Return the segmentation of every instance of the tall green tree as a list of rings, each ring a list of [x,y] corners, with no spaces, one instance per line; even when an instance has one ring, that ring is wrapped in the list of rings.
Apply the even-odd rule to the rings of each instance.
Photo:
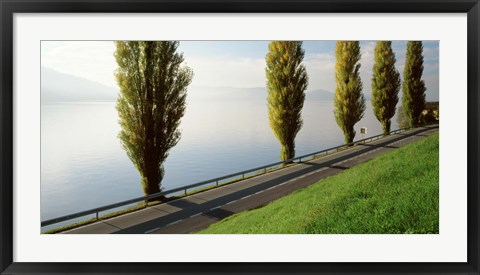
[[[345,144],[353,141],[356,133],[354,129],[354,125],[363,118],[365,110],[365,99],[362,93],[363,85],[359,73],[360,65],[359,61],[361,57],[360,50],[360,45],[358,41],[337,41],[335,51],[336,60],[335,73],[336,86],[334,104],[335,108],[334,113],[337,124],[343,132]]]
[[[295,156],[295,138],[302,126],[301,112],[303,107],[305,96],[304,92],[308,85],[308,77],[305,67],[302,63],[304,56],[304,52],[301,41],[272,41],[268,47],[269,51],[266,56],[266,71],[268,95],[268,109],[270,126],[281,145],[281,160],[285,161]]]
[[[425,95],[426,89],[424,81],[422,80],[423,68],[423,46],[421,41],[407,41],[407,47],[406,58],[403,76],[403,90],[402,103],[404,110],[405,116],[409,126],[412,127],[421,124],[421,114],[425,107]]]
[[[398,100],[398,95],[400,88],[400,75],[395,66],[396,59],[391,46],[391,41],[377,41],[374,53],[374,60],[372,82],[371,81],[372,89],[372,96],[371,101],[375,115],[382,125],[383,133],[386,134],[390,132],[391,120],[395,113]]]
[[[160,184],[164,176],[163,162],[167,158],[169,150],[176,145],[180,138],[178,127],[185,112],[187,87],[190,83],[193,76],[191,69],[181,65],[184,60],[183,55],[176,52],[179,42],[173,41],[115,41],[116,50],[114,55],[118,66],[115,75],[120,91],[116,107],[118,112],[121,129],[119,136],[123,147],[140,174],[143,191],[146,196],[161,191]]]
[[[400,128],[407,128],[409,126],[406,120],[403,106],[400,104],[397,109],[397,122]]]

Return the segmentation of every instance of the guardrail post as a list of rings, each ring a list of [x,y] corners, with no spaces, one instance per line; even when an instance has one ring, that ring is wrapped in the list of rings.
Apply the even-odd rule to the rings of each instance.
[[[218,186],[218,179],[216,182],[216,186]]]
[[[99,220],[99,214],[100,213],[96,212],[96,220]]]
[[[187,189],[184,190],[184,194],[186,197],[187,193]]]

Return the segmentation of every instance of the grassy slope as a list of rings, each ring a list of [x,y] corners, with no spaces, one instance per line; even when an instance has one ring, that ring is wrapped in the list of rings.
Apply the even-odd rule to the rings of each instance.
[[[379,234],[416,233],[439,233],[439,156],[438,133],[427,138],[391,152],[382,155],[372,160],[328,178],[273,202],[261,208],[240,213],[212,225],[199,233],[255,233],[259,234],[280,233],[317,233],[346,234],[375,233]]]

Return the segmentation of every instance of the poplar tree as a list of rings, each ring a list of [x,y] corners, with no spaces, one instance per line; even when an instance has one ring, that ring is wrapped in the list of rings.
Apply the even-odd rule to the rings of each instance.
[[[193,76],[191,69],[180,65],[184,62],[183,54],[177,53],[178,41],[119,41],[115,42],[116,50],[114,54],[118,67],[114,74],[120,89],[116,107],[119,115],[119,123],[121,127],[119,138],[128,156],[137,169],[141,177],[141,182],[144,194],[148,195],[160,192],[161,184],[164,174],[163,163],[167,157],[170,149],[177,144],[180,138],[178,127],[185,112],[187,87],[190,83]]]
[[[365,110],[365,99],[362,90],[363,86],[359,73],[360,66],[359,61],[361,57],[360,50],[360,45],[358,41],[337,41],[335,51],[336,60],[335,71],[335,75],[336,85],[334,103],[335,108],[334,113],[337,124],[343,132],[345,144],[353,141],[356,133],[354,129],[354,125],[363,118]]]
[[[302,126],[301,112],[303,107],[305,96],[304,92],[308,85],[308,77],[305,67],[302,63],[304,56],[304,52],[301,41],[272,41],[268,47],[269,51],[266,56],[266,70],[268,97],[268,109],[270,126],[281,145],[281,160],[285,161],[295,156],[295,138]]]
[[[406,58],[403,77],[403,90],[402,103],[406,119],[409,126],[412,127],[421,124],[421,114],[425,107],[425,95],[426,89],[424,81],[422,80],[423,68],[423,46],[421,41],[407,41],[407,47]]]
[[[394,115],[396,110],[396,106],[398,102],[398,95],[400,88],[400,75],[395,66],[396,59],[391,46],[391,41],[377,41],[374,53],[374,57],[373,74],[371,83],[372,87],[372,96],[371,101],[376,118],[381,122],[384,135],[390,132],[391,119]]]

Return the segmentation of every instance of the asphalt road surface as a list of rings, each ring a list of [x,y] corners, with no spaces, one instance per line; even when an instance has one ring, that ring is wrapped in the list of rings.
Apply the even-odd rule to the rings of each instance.
[[[372,142],[355,146],[349,149],[332,154],[313,160],[293,165],[285,168],[199,193],[162,204],[150,207],[134,212],[97,222],[64,232],[68,234],[142,234],[147,233],[166,234],[182,234],[194,232],[207,227],[212,224],[233,214],[265,205],[277,199],[314,183],[321,179],[334,175],[341,171],[371,159],[385,152],[390,151],[423,138],[438,131],[438,124],[433,126],[423,127],[392,135]]]

